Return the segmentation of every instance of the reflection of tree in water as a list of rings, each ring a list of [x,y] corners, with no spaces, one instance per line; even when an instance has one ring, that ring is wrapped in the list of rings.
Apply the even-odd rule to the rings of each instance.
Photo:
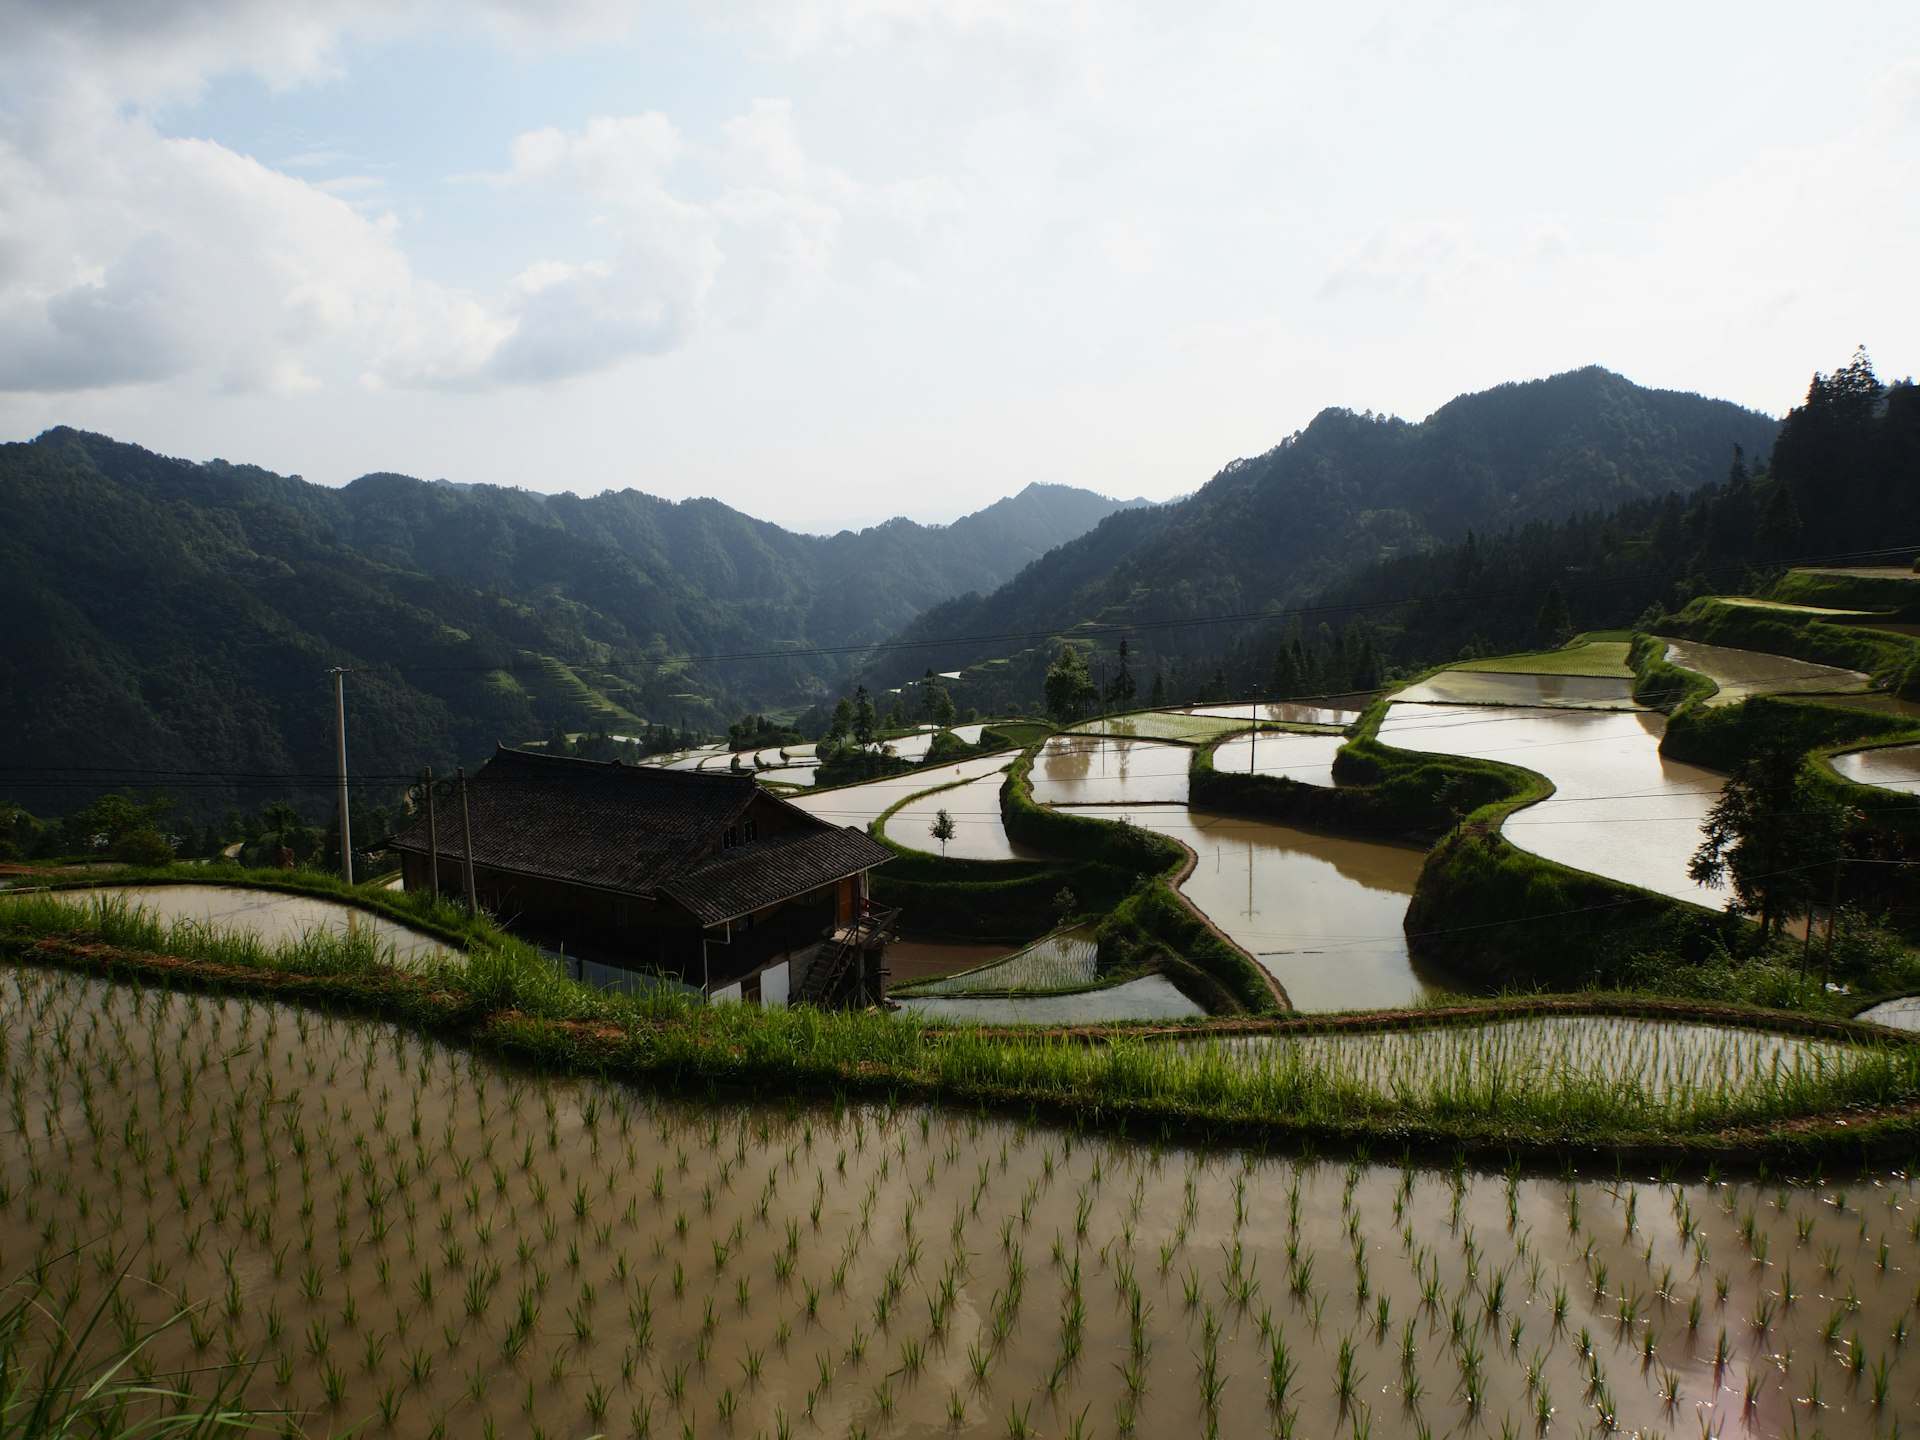
[[[1041,761],[1045,777],[1051,781],[1067,782],[1083,779],[1090,773],[1093,752],[1099,743],[1096,736],[1057,736],[1050,740],[1042,752]]]

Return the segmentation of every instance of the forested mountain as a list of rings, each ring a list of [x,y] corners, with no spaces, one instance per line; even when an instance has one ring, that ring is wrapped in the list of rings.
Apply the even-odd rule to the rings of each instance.
[[[277,778],[332,768],[331,666],[350,666],[349,717],[357,771],[395,774],[485,753],[497,738],[519,740],[561,727],[631,731],[646,722],[722,726],[737,713],[826,694],[850,661],[809,652],[774,659],[707,661],[689,657],[811,650],[868,642],[961,588],[992,584],[1115,509],[1117,503],[1071,487],[1037,485],[944,528],[899,521],[829,537],[795,535],[705,499],[676,504],[627,490],[586,499],[373,474],[337,491],[249,466],[178,461],[99,436],[58,428],[29,443],[0,446],[0,609],[9,626],[0,654],[0,724],[11,741],[0,788],[31,808],[58,808],[113,784],[114,766]],[[235,799],[235,786],[207,776],[207,806]],[[202,777],[183,775],[177,789],[191,809]],[[98,783],[74,777],[72,766],[94,767]]]
[[[1543,620],[1550,592],[1563,600],[1565,628],[1628,626],[1648,611],[1678,612],[1699,594],[1756,593],[1788,563],[1906,564],[1920,549],[1920,388],[1908,381],[1883,386],[1863,353],[1842,370],[1813,377],[1806,402],[1785,416],[1768,465],[1756,467],[1737,454],[1722,477],[1685,498],[1675,493],[1549,524],[1537,523],[1469,537],[1456,544],[1370,567],[1319,597],[1320,613],[1337,627],[1363,630],[1383,662],[1422,667],[1465,650],[1490,655],[1556,642]],[[1225,662],[1243,681],[1288,681],[1269,634],[1253,638]]]
[[[1183,620],[1290,609],[1386,559],[1421,555],[1469,533],[1551,521],[1695,489],[1724,473],[1735,445],[1759,456],[1770,450],[1777,426],[1770,417],[1697,395],[1649,390],[1595,366],[1457,398],[1420,423],[1332,408],[1262,457],[1232,462],[1195,494],[1173,505],[1112,516],[1079,539],[1041,558],[996,592],[967,595],[935,607],[905,630],[873,667],[869,683],[892,685],[904,676],[1000,661],[970,677],[969,698],[1034,691],[1049,650],[1031,636],[1064,634],[1083,623],[1139,628],[1135,652],[1149,665],[1226,651],[1231,637],[1178,625]]]

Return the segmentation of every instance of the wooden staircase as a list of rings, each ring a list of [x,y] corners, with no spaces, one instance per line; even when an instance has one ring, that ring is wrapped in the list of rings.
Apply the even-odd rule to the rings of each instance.
[[[863,956],[891,940],[900,913],[898,909],[868,910],[850,925],[838,930],[809,969],[795,1002],[823,1008],[863,1008],[880,1000],[878,983],[869,986]]]

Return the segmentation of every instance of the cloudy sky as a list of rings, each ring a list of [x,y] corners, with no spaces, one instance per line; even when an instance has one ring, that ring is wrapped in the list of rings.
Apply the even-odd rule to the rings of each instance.
[[[1920,5],[1731,4],[1093,2],[1089,0],[807,0],[673,5],[594,0],[0,0],[0,440],[71,423],[191,459],[225,456],[335,484],[374,469],[540,488],[713,496],[789,526],[824,530],[899,513],[946,520],[1038,479],[1161,498],[1194,488],[1233,456],[1262,452],[1330,403],[1420,417],[1456,393],[1598,362],[1648,384],[1719,394],[1779,414],[1863,341],[1887,378],[1920,369]]]

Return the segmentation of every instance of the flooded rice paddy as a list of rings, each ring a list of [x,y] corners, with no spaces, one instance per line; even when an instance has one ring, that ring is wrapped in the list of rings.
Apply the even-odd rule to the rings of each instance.
[[[1405,750],[1497,760],[1531,769],[1554,781],[1555,795],[1516,813],[1504,823],[1503,833],[1522,849],[1569,866],[1718,909],[1725,895],[1694,884],[1687,874],[1688,861],[1701,842],[1701,825],[1724,783],[1711,771],[1665,759],[1657,750],[1665,722],[1658,714],[1506,709],[1395,703],[1378,732],[1382,742]]]
[[[1287,778],[1300,783],[1333,787],[1332,760],[1346,741],[1340,734],[1305,734],[1282,732],[1263,732],[1231,737],[1221,742],[1215,749],[1212,762],[1216,770]]]
[[[1674,665],[1709,677],[1720,689],[1706,703],[1714,706],[1736,704],[1756,695],[1819,694],[1865,690],[1871,678],[1861,672],[1764,653],[1706,644],[1689,640],[1669,640],[1664,657]]]
[[[1227,718],[1247,717],[1250,725],[1254,720],[1277,725],[1317,725],[1346,727],[1358,720],[1364,708],[1363,704],[1297,701],[1273,701],[1205,705],[1185,707],[1183,714]]]
[[[1191,752],[1183,746],[1158,741],[1072,734],[1052,736],[1042,747],[1030,770],[1031,792],[1036,803],[1058,805],[1141,804],[1184,805],[1188,799]]]
[[[1860,1013],[1856,1018],[1898,1029],[1920,1031],[1920,996],[1905,996],[1882,1002]]]
[[[960,973],[922,982],[915,987],[916,993],[928,995],[997,994],[1012,990],[1025,991],[1083,989],[1097,982],[1097,943],[1092,930],[1078,928],[1049,935],[1016,953]]]
[[[1575,709],[1630,710],[1637,708],[1632,698],[1632,678],[1561,674],[1496,672],[1458,669],[1443,671],[1397,693],[1394,699],[1411,703],[1498,706],[1532,706]]]
[[[1306,1011],[1398,1007],[1419,1001],[1431,990],[1410,961],[1402,925],[1425,854],[1418,846],[1364,840],[1241,817],[1175,807],[1112,807],[1082,812],[1106,819],[1124,819],[1179,841],[1196,853],[1196,867],[1178,887],[1196,908],[1277,978],[1296,1009]]]
[[[1728,1105],[1752,1104],[1843,1071],[1867,1054],[1858,1046],[1835,1041],[1702,1024],[1615,1017],[1546,1015],[1408,1030],[1385,1030],[1312,1035],[1254,1036],[1179,1042],[1190,1054],[1214,1054],[1229,1062],[1277,1071],[1301,1065],[1376,1091],[1437,1098],[1499,1086],[1519,1067],[1576,1098],[1597,1082],[1642,1109],[1653,1110],[1677,1096],[1718,1092]]]
[[[1831,763],[1838,773],[1855,782],[1920,796],[1920,745],[1911,744],[1852,752],[1834,757]]]
[[[1207,1013],[1162,975],[1151,974],[1112,986],[1054,994],[1007,996],[964,994],[916,994],[895,996],[902,1009],[922,1021],[993,1025],[1085,1025],[1137,1020],[1171,1020],[1197,1018]]]
[[[353,906],[314,897],[210,885],[153,885],[149,886],[109,886],[68,893],[71,899],[121,901],[167,922],[185,922],[216,931],[237,931],[270,943],[297,940],[314,933],[370,935],[378,948],[391,948],[396,961],[402,964],[450,956],[458,952],[438,939]]]
[[[615,1084],[521,1075],[387,1027],[249,1001],[157,993],[42,970],[0,973],[0,1245],[8,1272],[38,1271],[51,1305],[84,1315],[123,1266],[129,1277],[102,1317],[113,1340],[188,1307],[130,1369],[206,1389],[208,1369],[257,1357],[247,1400],[289,1413],[288,1431],[408,1436],[1203,1435],[1888,1435],[1920,1413],[1920,1183],[1897,1171],[1803,1183],[1509,1172],[1187,1150],[916,1106],[832,1108],[668,1101]]]
[[[938,732],[936,728],[928,727],[900,736],[876,742],[873,748],[889,753],[901,759],[913,762],[923,760],[930,751],[933,740]]]
[[[653,757],[647,763],[657,764],[670,769],[697,769],[716,756],[726,756],[730,754],[727,746],[715,744]]]
[[[970,759],[950,765],[927,768],[859,785],[839,788],[795,798],[792,802],[802,809],[837,826],[866,827],[896,803],[929,790],[963,780],[973,780],[1004,771],[1012,762],[1006,753]]]
[[[959,859],[1002,860],[1036,857],[1040,852],[1012,841],[1006,832],[999,799],[1007,758],[1002,756],[1001,769],[950,789],[939,790],[910,801],[885,820],[884,833],[895,844]],[[943,848],[930,832],[940,811],[947,812],[956,832]]]
[[[1217,714],[1203,714],[1190,711],[1165,711],[1103,718],[1085,722],[1072,728],[1074,734],[1108,736],[1138,739],[1201,743],[1246,727],[1248,721]]]

